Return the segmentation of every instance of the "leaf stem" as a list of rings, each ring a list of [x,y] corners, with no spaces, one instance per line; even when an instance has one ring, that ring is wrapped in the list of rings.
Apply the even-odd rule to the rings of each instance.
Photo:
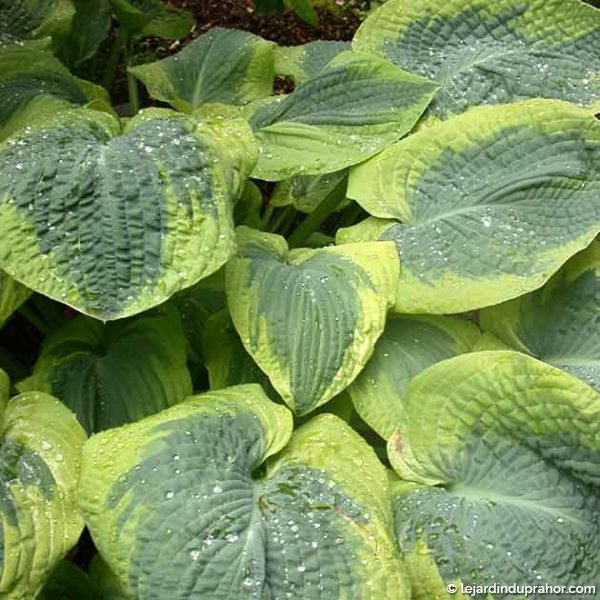
[[[130,116],[134,116],[138,113],[140,108],[138,84],[137,79],[130,73],[129,68],[131,65],[132,43],[131,37],[127,36],[125,46],[126,69],[126,73],[130,112]]]
[[[268,230],[273,233],[278,232],[284,222],[290,213],[294,214],[295,210],[291,204],[281,209],[269,225]]]
[[[40,315],[38,315],[37,311],[27,303],[25,303],[18,308],[18,312],[41,333],[44,335],[49,335],[51,328]]]
[[[126,34],[123,28],[119,28],[117,35],[114,39],[112,44],[102,80],[102,86],[110,93],[113,89],[120,57],[125,45],[126,38]]]
[[[293,233],[289,239],[289,244],[290,248],[302,246],[313,232],[333,213],[336,208],[346,197],[347,179],[343,178],[327,196],[323,200],[312,213],[307,216]]]

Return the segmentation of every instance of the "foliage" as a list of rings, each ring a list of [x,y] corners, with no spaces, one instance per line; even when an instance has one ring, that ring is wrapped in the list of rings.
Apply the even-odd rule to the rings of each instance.
[[[12,600],[87,598],[128,600],[205,599],[443,600],[460,584],[589,585],[600,581],[600,124],[594,116],[600,106],[600,12],[576,0],[388,0],[366,18],[351,43],[318,41],[284,48],[248,32],[213,27],[165,60],[133,65],[136,43],[143,35],[182,39],[193,27],[190,15],[158,0],[0,0],[0,325],[7,348],[0,348],[0,598]],[[128,68],[129,118],[110,104],[109,93],[123,55]],[[104,74],[83,78],[110,29],[112,43]],[[295,87],[287,94],[274,92],[276,77],[288,77]],[[312,4],[289,2],[309,19]],[[138,111],[140,83],[151,100]],[[38,340],[23,358],[21,342]],[[509,598],[496,592],[478,598]]]

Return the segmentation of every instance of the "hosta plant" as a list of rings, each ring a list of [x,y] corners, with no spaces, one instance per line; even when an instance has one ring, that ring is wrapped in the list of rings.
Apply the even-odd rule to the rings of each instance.
[[[0,2],[0,599],[165,600],[441,600],[470,595],[471,586],[500,585],[473,593],[482,600],[516,598],[500,586],[529,586],[529,597],[548,598],[546,583],[576,599],[594,595],[600,582],[600,180],[600,12],[578,0],[388,0],[366,18],[351,43],[315,41],[302,46],[279,46],[250,32],[213,27],[166,59],[129,66],[130,118],[111,105],[105,86],[123,50],[131,63],[136,39],[143,35],[184,36],[193,24],[171,2]],[[80,37],[82,27],[99,34],[112,13],[119,29],[106,73],[89,82],[75,68],[99,46],[96,37]],[[137,111],[137,85],[145,85],[149,106]],[[277,78],[289,77],[290,93],[275,93]]]

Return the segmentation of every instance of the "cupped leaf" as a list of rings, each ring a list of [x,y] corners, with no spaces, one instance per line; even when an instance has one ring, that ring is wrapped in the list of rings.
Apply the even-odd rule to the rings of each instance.
[[[145,85],[153,97],[170,104],[180,111],[189,112],[206,103],[244,105],[271,95],[273,90],[274,70],[274,52],[275,44],[247,32],[216,27],[202,35],[175,55],[159,61],[130,68],[129,71]]]
[[[396,534],[412,576],[417,599],[446,598],[445,584],[460,581],[468,585],[494,581],[504,584],[532,585],[537,581],[569,586],[598,581],[600,574],[600,396],[586,384],[564,372],[525,355],[513,352],[484,352],[461,355],[438,363],[416,377],[409,388],[405,419],[388,444],[389,457],[397,473],[409,483],[401,483],[395,498]]]
[[[268,376],[273,386],[288,405],[299,415],[305,414],[329,400],[349,385],[369,358],[374,343],[383,330],[387,311],[395,296],[399,266],[393,244],[369,243],[319,249],[288,249],[285,239],[277,235],[261,233],[244,228],[238,228],[238,255],[226,265],[226,288],[228,304],[234,324],[246,349],[258,365]]]
[[[18,309],[21,304],[26,301],[31,293],[29,289],[17,282],[1,270],[0,273],[0,328],[14,311]]]
[[[75,318],[46,338],[31,377],[19,384],[20,391],[33,390],[47,392],[62,400],[77,416],[83,427],[90,433],[135,421],[175,404],[192,393],[192,385],[186,362],[185,339],[179,318],[174,309],[162,307],[142,316],[107,324],[84,316]]]
[[[23,126],[32,124],[44,117],[51,116],[60,110],[78,105],[83,105],[93,101],[99,101],[108,105],[109,97],[106,91],[100,87],[72,76],[66,68],[50,53],[32,47],[15,45],[0,48],[0,142]]]
[[[429,114],[444,118],[464,111],[473,105],[500,104],[539,97],[563,100],[586,106],[600,106],[600,56],[596,51],[600,38],[600,12],[578,0],[498,0],[494,2],[479,0],[391,0],[366,19],[354,37],[353,49],[383,56],[400,67],[440,83],[441,89],[429,108]]]
[[[60,402],[47,394],[27,393],[11,399],[5,408],[0,401],[0,597],[18,600],[28,600],[35,597],[54,568],[67,551],[76,543],[83,528],[83,523],[76,500],[76,488],[80,467],[80,457],[85,435],[72,413]]]
[[[276,186],[271,199],[269,205],[277,207],[292,205],[300,212],[311,213],[340,185],[347,180],[348,170],[343,170],[321,176],[301,175],[279,182]],[[342,210],[348,202],[341,202],[337,208]]]
[[[332,59],[342,52],[349,50],[351,46],[349,42],[341,41],[319,40],[297,46],[277,47],[274,53],[276,74],[280,76],[290,76],[296,85],[302,84],[316,77],[328,64]]]
[[[201,339],[203,343],[203,354],[205,358],[205,365],[208,370],[210,389],[215,390],[241,384],[253,383],[260,384],[269,398],[274,401],[281,402],[281,398],[274,389],[268,377],[258,366],[246,350],[235,328],[227,311],[223,310],[207,320]]]
[[[390,217],[395,220],[365,222],[340,234],[339,240],[355,241],[357,237],[395,241],[402,264],[397,303],[398,312],[454,313],[488,306],[517,296],[541,286],[571,256],[588,245],[600,230],[600,180],[596,166],[600,158],[600,124],[583,109],[557,101],[534,100],[505,106],[481,107],[412,135],[368,162],[353,169],[349,181],[348,195],[377,217]]]
[[[337,55],[322,72],[286,97],[280,97],[258,108],[251,118],[250,123],[261,146],[258,162],[253,173],[258,178],[275,181],[301,174],[324,174],[339,170],[362,161],[396,141],[410,131],[435,94],[437,86],[423,78],[401,70],[387,61],[361,53],[349,51]]]
[[[541,289],[511,301],[481,311],[481,325],[484,330],[491,333],[518,351],[524,352],[560,368],[580,378],[600,392],[600,243],[594,242],[590,247],[574,257]]]
[[[388,316],[384,332],[377,342],[372,357],[348,390],[357,412],[364,421],[386,441],[403,421],[407,394],[410,382],[417,375],[433,364],[451,357],[472,351],[480,336],[478,328],[472,323],[462,319],[447,317],[420,315],[411,316],[392,313]]]
[[[333,415],[321,417],[297,431],[282,455],[268,469],[265,479],[251,476],[267,457],[284,448],[293,430],[290,411],[269,401],[259,386],[247,385],[195,396],[175,407],[137,423],[92,437],[84,449],[80,496],[86,519],[95,541],[110,567],[138,600],[205,599],[280,598],[291,592],[298,598],[403,600],[409,596],[391,536],[391,510],[385,471],[365,442]]]
[[[60,114],[55,120],[27,135],[12,138],[0,146],[0,240],[0,266],[19,281],[41,293],[72,306],[84,313],[107,320],[133,315],[166,300],[172,295],[214,272],[227,261],[235,246],[232,218],[233,204],[255,159],[255,147],[244,122],[234,121],[210,125],[168,111],[150,112],[130,121],[125,132],[118,136],[118,121],[97,111],[74,111]]]
[[[188,11],[173,7],[168,3],[161,0],[110,0],[119,20],[119,26],[126,30],[129,35],[145,35],[154,36],[166,39],[177,39],[185,37],[191,30],[195,23],[193,16]]]

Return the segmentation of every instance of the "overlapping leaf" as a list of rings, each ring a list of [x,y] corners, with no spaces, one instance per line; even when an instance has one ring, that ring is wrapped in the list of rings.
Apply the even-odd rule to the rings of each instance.
[[[0,328],[10,316],[30,295],[31,291],[17,282],[5,273],[0,270]]]
[[[481,107],[412,135],[351,172],[348,194],[373,215],[394,220],[368,220],[338,235],[340,240],[373,239],[394,240],[403,266],[396,306],[400,312],[453,313],[486,306],[512,298],[539,287],[571,256],[588,245],[600,230],[600,180],[596,166],[600,158],[600,124],[583,109],[557,101],[534,100],[500,107]]]
[[[366,19],[354,37],[353,47],[357,50],[380,54],[400,67],[440,83],[442,88],[430,106],[429,114],[444,118],[464,111],[474,105],[507,103],[537,97],[560,99],[586,106],[600,107],[600,56],[596,50],[600,41],[600,11],[578,0],[497,0],[491,3],[484,0],[391,0]]]
[[[301,174],[324,174],[339,170],[362,161],[378,152],[410,131],[433,97],[438,86],[423,78],[401,70],[387,61],[361,53],[348,51],[338,55],[316,77],[297,87],[294,92],[286,97],[279,97],[257,109],[249,121],[261,145],[258,163],[253,173],[258,178],[275,181]]]
[[[373,345],[383,330],[387,311],[396,293],[398,264],[393,244],[371,243],[350,245],[313,250],[305,249],[288,250],[286,241],[280,236],[255,232],[246,228],[238,228],[238,256],[228,263],[226,269],[226,288],[228,304],[234,324],[247,350],[261,369],[268,375],[273,386],[289,406],[298,414],[305,414],[327,401],[347,387],[356,376],[371,354]]]
[[[71,0],[0,0],[0,38],[11,38],[16,40],[55,35],[59,37],[67,34],[75,11]]]
[[[243,121],[232,121],[211,126],[168,111],[148,112],[131,121],[120,136],[116,119],[95,111],[71,111],[25,136],[12,138],[0,146],[0,239],[0,266],[29,287],[89,314],[107,320],[135,314],[166,300],[176,291],[188,287],[217,270],[229,257],[234,247],[232,208],[255,158],[253,142]]]
[[[410,385],[404,421],[387,445],[391,463],[405,482],[397,484],[395,504],[396,533],[412,578],[416,600],[446,597],[446,583],[480,584],[483,580],[523,585],[550,582],[554,585],[580,585],[599,580],[600,503],[600,396],[580,380],[523,354],[511,352],[484,352],[467,354],[438,363],[417,376]]]
[[[46,338],[32,376],[19,384],[19,390],[34,390],[47,392],[62,400],[77,416],[81,424],[90,433],[132,422],[161,410],[184,399],[192,392],[190,375],[187,369],[185,341],[179,317],[173,310],[162,307],[140,317],[108,324],[83,316],[74,319]]]
[[[203,352],[209,376],[210,390],[216,390],[240,384],[255,383],[260,384],[270,399],[281,402],[280,397],[272,386],[268,377],[257,365],[244,347],[227,311],[224,310],[208,319],[201,339],[203,343]]]
[[[274,62],[273,52],[275,44],[247,32],[216,27],[199,37],[174,56],[155,62],[130,68],[130,72],[143,82],[153,97],[169,103],[179,110],[190,112],[203,104],[209,103],[242,105],[267,97],[273,92]]]
[[[71,412],[57,400],[45,394],[29,393],[15,397],[6,404],[7,389],[0,393],[0,430],[0,597],[18,600],[33,599],[64,554],[76,543],[83,528],[83,522],[77,505],[75,491],[80,468],[80,453],[86,436]],[[7,387],[4,373],[0,373],[0,387]]]
[[[119,26],[126,30],[129,35],[146,35],[169,39],[177,39],[185,37],[193,28],[195,21],[192,15],[187,11],[173,6],[169,3],[158,0],[110,0],[113,7],[118,16]]]
[[[391,514],[385,471],[365,442],[335,416],[322,416],[292,434],[292,418],[287,408],[270,403],[259,386],[247,385],[196,396],[164,412],[123,428],[110,430],[92,438],[84,448],[80,498],[87,521],[99,549],[121,581],[138,600],[229,599],[280,597],[292,592],[296,597],[359,598],[366,600],[406,600],[409,596],[400,561],[390,536]],[[264,460],[288,444],[286,449],[268,468],[265,478],[251,477]]]
[[[372,357],[348,390],[357,411],[363,420],[383,438],[387,440],[403,421],[406,401],[409,384],[414,377],[436,362],[464,353],[472,351],[480,336],[480,332],[474,324],[465,320],[447,317],[421,315],[417,316],[389,314],[386,324],[385,331],[377,342]]]
[[[498,337],[503,342],[519,350],[565,370],[582,379],[600,391],[600,243],[594,242],[590,247],[573,258],[542,288],[532,293],[482,311],[481,316],[482,328]]]
[[[327,65],[331,60],[339,54],[350,49],[350,43],[342,41],[318,40],[297,46],[277,47],[275,51],[275,71],[277,75],[291,77],[296,85],[302,84],[317,76]]]
[[[31,125],[45,117],[51,116],[59,110],[79,105],[83,105],[93,101],[109,105],[109,97],[104,89],[75,77],[55,58],[49,53],[35,48],[15,45],[17,46],[0,47],[0,142],[22,127]]]

